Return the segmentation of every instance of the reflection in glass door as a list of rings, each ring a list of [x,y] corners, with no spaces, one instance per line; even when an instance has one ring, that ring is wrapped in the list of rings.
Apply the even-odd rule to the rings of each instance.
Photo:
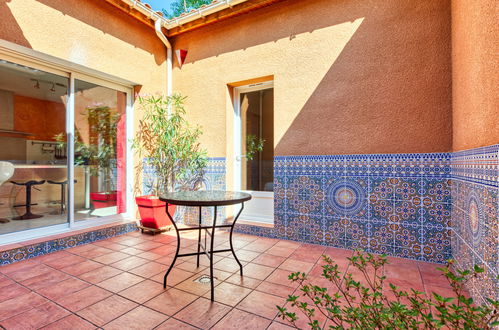
[[[125,174],[126,154],[126,93],[80,80],[75,80],[74,135],[74,159],[75,167],[74,172],[75,184],[74,197],[75,221],[124,213],[126,209]]]
[[[273,169],[274,147],[274,119],[273,92],[272,83],[255,85],[236,88],[235,107],[235,143],[236,163],[235,174],[236,188],[252,193],[253,199],[247,203],[240,219],[260,222],[273,223]]]

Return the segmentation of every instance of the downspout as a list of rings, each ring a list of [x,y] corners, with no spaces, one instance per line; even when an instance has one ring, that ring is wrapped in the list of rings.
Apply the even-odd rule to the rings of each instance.
[[[162,20],[159,16],[155,22],[155,30],[158,37],[163,43],[166,46],[167,50],[167,63],[166,61],[167,69],[167,84],[166,91],[168,96],[172,95],[172,59],[172,48],[171,44],[167,38],[162,31]]]

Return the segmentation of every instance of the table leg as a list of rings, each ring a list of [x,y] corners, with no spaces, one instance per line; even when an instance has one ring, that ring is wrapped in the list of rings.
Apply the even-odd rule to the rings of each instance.
[[[164,288],[166,289],[167,282],[167,278],[175,263],[179,253],[180,247],[180,234],[174,220],[170,214],[168,210],[168,203],[166,203],[166,212],[173,225],[176,232],[177,238],[177,247],[174,258],[164,277]]]
[[[210,261],[210,274],[211,294],[211,301],[214,301],[214,287],[213,266],[213,255],[214,245],[215,231],[217,216],[217,206],[214,206],[214,212],[213,225],[211,234],[210,249],[210,255],[209,253]]]
[[[240,275],[243,276],[243,267],[236,255],[233,246],[232,238],[233,234],[233,230],[237,220],[242,212],[244,208],[244,203],[242,203],[240,211],[239,211],[234,220],[230,229],[230,234],[229,239],[231,251],[235,259],[239,265],[240,269]]]
[[[201,228],[199,228],[198,235],[198,243],[197,254],[198,252],[197,259],[197,268],[199,268],[200,251],[201,237],[201,233],[202,229]],[[202,208],[200,205],[199,210],[199,227],[200,227],[201,227],[202,221]]]

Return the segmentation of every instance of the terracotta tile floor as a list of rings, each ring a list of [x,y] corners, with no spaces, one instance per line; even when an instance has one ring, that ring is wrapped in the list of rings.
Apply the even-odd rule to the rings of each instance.
[[[110,329],[285,329],[289,327],[276,318],[276,304],[283,305],[287,296],[296,290],[296,286],[289,282],[287,277],[291,271],[306,271],[314,277],[319,277],[321,273],[320,257],[323,252],[334,258],[344,271],[348,266],[347,257],[351,256],[352,251],[246,235],[234,234],[234,245],[244,267],[244,277],[239,276],[238,265],[229,252],[216,255],[214,267],[216,279],[215,302],[210,302],[210,285],[192,282],[203,274],[209,274],[208,259],[202,255],[200,268],[196,268],[195,257],[179,258],[168,279],[169,285],[165,291],[162,287],[163,275],[173,258],[176,248],[176,239],[172,232],[154,236],[134,232],[125,235],[81,246],[6,266],[0,267],[0,325],[7,329],[93,329],[97,328]],[[395,258],[391,258],[391,263],[385,270],[388,280],[404,288],[411,286],[423,291],[450,295],[450,289],[445,279],[435,269],[437,265]],[[197,241],[193,235],[182,234],[181,253],[194,251]],[[217,232],[215,243],[224,249],[227,245],[228,237],[227,232]]]

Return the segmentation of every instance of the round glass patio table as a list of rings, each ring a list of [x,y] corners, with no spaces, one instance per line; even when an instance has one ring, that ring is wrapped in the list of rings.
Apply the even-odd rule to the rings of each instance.
[[[210,270],[211,300],[214,301],[213,261],[213,254],[227,252],[231,251],[240,268],[240,274],[243,275],[243,268],[233,249],[232,237],[234,227],[238,219],[244,208],[244,202],[249,201],[252,197],[250,194],[241,192],[221,191],[185,191],[177,192],[165,193],[158,198],[166,204],[166,212],[175,229],[177,237],[177,247],[174,259],[171,264],[164,277],[164,288],[166,288],[167,278],[175,263],[178,257],[197,256],[197,267],[199,267],[199,256],[203,254],[209,258],[210,262]],[[199,209],[199,221],[198,226],[183,228],[179,228],[168,210],[168,204],[181,206],[196,207]],[[197,252],[181,254],[179,254],[180,246],[180,231],[198,230],[198,237]],[[230,225],[224,223],[217,225],[217,207],[224,206],[235,205],[241,203],[241,208]],[[218,228],[230,228],[230,233],[229,237],[230,249],[214,250],[215,230]],[[213,223],[210,225],[202,225],[202,207],[214,207]],[[206,246],[206,235],[210,236],[210,245],[208,250]],[[204,244],[201,243],[201,233],[204,229],[205,234],[204,237]]]

